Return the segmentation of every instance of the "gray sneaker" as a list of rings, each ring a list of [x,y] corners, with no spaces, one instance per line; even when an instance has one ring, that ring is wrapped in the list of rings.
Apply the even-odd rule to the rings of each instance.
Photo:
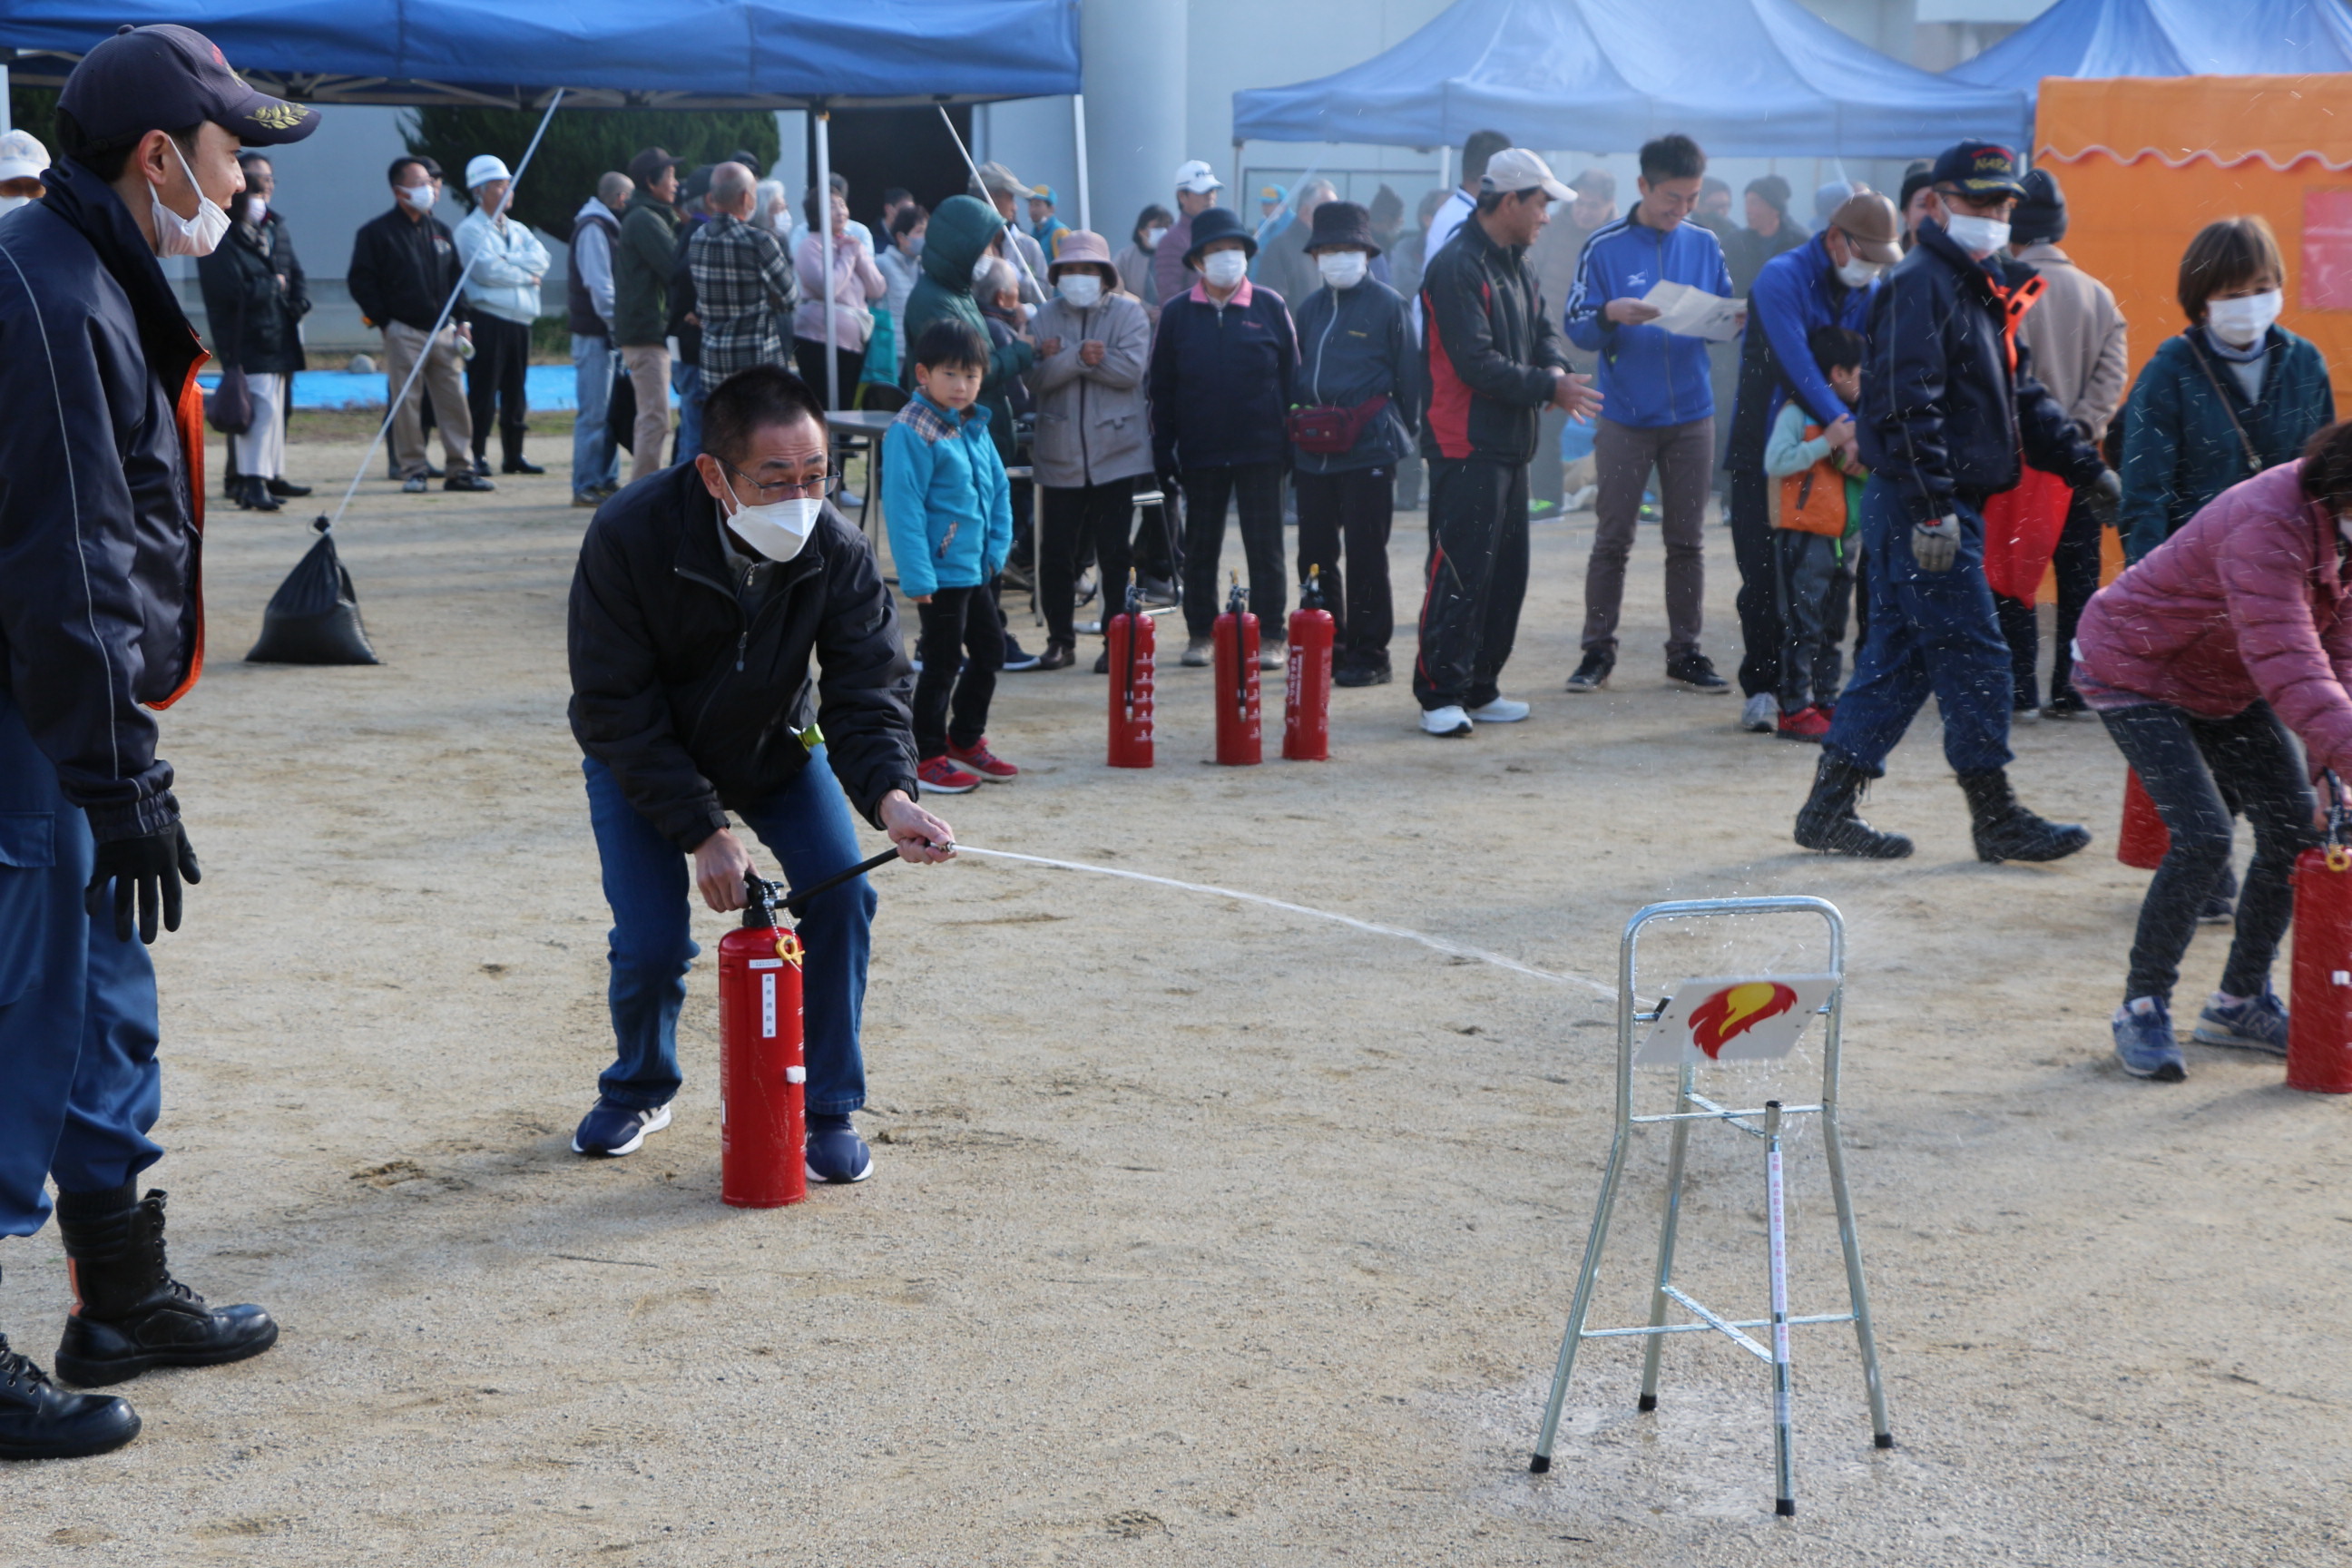
[[[1196,637],[1189,639],[1180,663],[1186,668],[1206,668],[1213,662],[1213,644],[1211,638],[1204,637]]]
[[[2166,1004],[2156,996],[2132,999],[2116,1012],[2112,1021],[2115,1052],[2125,1071],[2133,1077],[2161,1082],[2179,1082],[2185,1079],[2185,1060],[2174,1036]]]
[[[1743,731],[1770,734],[1775,732],[1780,714],[1778,700],[1771,693],[1759,693],[1747,699],[1742,709],[1738,727]]]
[[[2191,1036],[2198,1044],[2211,1047],[2249,1050],[2284,1058],[2288,1051],[2289,1031],[2287,1013],[2267,984],[2261,994],[2235,1003],[2228,1003],[2216,992],[2202,1011]]]

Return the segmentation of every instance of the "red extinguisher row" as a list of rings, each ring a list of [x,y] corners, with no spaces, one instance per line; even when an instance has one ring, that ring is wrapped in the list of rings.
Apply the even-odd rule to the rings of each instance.
[[[1310,566],[1298,607],[1289,616],[1283,755],[1287,760],[1327,761],[1336,626],[1322,600],[1318,566]],[[1215,761],[1224,765],[1254,765],[1262,762],[1259,618],[1246,609],[1247,595],[1236,574],[1226,608],[1213,624]],[[1111,618],[1108,631],[1110,672],[1108,763],[1111,767],[1149,768],[1154,764],[1155,632],[1131,575],[1124,611]]]
[[[2286,1079],[2289,1088],[2314,1092],[2352,1093],[2352,836],[2337,780],[2332,772],[2323,776],[2328,793],[2326,830],[2322,846],[2303,852],[2294,869],[2293,954]],[[2126,865],[2151,871],[2160,865],[2169,847],[2169,836],[2157,807],[2134,770],[2128,773],[2116,858]]]

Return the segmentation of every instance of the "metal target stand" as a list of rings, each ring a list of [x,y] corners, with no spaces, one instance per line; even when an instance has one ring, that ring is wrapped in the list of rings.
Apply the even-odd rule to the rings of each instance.
[[[1771,1368],[1776,1460],[1776,1514],[1795,1514],[1789,1330],[1793,1326],[1852,1322],[1857,1334],[1875,1447],[1893,1447],[1840,1137],[1837,1110],[1845,957],[1845,926],[1841,911],[1823,899],[1790,896],[1667,902],[1646,907],[1631,917],[1622,937],[1618,984],[1618,1054],[1614,1136],[1529,1470],[1547,1473],[1578,1348],[1585,1339],[1639,1338],[1646,1341],[1639,1411],[1656,1409],[1663,1337],[1678,1333],[1720,1332]],[[1822,1085],[1818,1104],[1731,1110],[1695,1092],[1694,1066],[1685,1057],[1678,1070],[1677,1103],[1673,1113],[1635,1116],[1633,1110],[1636,1024],[1655,1022],[1667,1009],[1636,1010],[1637,934],[1652,921],[1676,918],[1775,913],[1817,913],[1830,927],[1832,991],[1819,1011],[1823,1015]],[[1672,1275],[1689,1131],[1696,1122],[1720,1122],[1765,1143],[1769,1317],[1738,1321],[1708,1308],[1673,1284]],[[1591,1329],[1585,1323],[1633,1127],[1658,1123],[1673,1125],[1664,1207],[1649,1321],[1642,1327]],[[1847,1311],[1790,1317],[1788,1307],[1781,1138],[1788,1117],[1819,1116],[1848,1284]],[[1667,1323],[1670,1303],[1698,1321]],[[1769,1329],[1769,1345],[1746,1331]]]

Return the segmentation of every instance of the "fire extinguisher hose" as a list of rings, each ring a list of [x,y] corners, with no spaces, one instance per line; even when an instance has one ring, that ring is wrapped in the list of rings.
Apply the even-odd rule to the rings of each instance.
[[[804,890],[788,893],[780,901],[781,907],[796,919],[801,916],[806,904],[821,895],[899,858],[897,848],[893,847],[862,862],[821,880]]]

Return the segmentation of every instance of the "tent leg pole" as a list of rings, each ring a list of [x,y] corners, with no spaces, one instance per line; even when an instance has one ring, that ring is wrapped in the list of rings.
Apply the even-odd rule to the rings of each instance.
[[[835,299],[833,251],[835,240],[830,230],[830,205],[829,110],[820,108],[814,112],[818,187],[825,195],[817,208],[822,219],[812,229],[819,237],[823,270],[825,319],[822,342],[824,353],[827,410],[837,411],[841,408],[838,360],[833,341]]]
[[[5,133],[13,129],[8,82],[8,68],[5,65],[0,65],[0,133]]]
[[[1234,212],[1239,213],[1245,210],[1240,193],[1243,174],[1244,141],[1236,140],[1234,145],[1232,174],[1232,183],[1228,189],[1228,195],[1234,204]]]
[[[1092,231],[1085,99],[1081,93],[1073,95],[1074,138],[1076,155],[1076,188],[1080,228]]]
[[[1438,184],[1441,190],[1451,191],[1454,184],[1452,170],[1453,148],[1449,144],[1439,148],[1440,157],[1438,172]]]

